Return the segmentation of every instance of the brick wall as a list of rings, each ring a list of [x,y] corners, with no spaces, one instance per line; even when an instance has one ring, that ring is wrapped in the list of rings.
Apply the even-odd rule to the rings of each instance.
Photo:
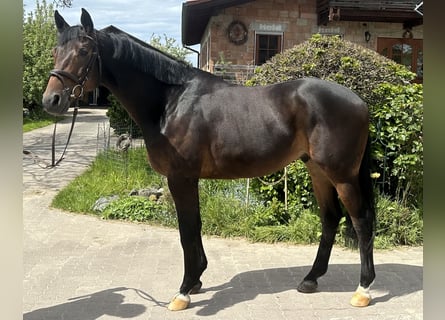
[[[211,18],[200,46],[207,48],[208,52],[206,55],[201,57],[201,65],[203,69],[213,72],[213,66],[223,57],[225,61],[228,61],[236,65],[252,65],[254,62],[255,46],[255,34],[258,32],[265,32],[269,27],[278,26],[281,28],[283,35],[283,49],[289,48],[298,43],[302,42],[311,36],[312,32],[312,26],[317,24],[316,5],[316,0],[260,0],[236,7],[227,8],[217,16]],[[230,23],[235,20],[242,21],[246,26],[248,30],[248,39],[246,43],[242,45],[236,45],[230,42],[227,35],[227,29]]]
[[[234,65],[253,65],[255,56],[255,33],[263,33],[272,30],[283,34],[282,51],[290,48],[308,39],[315,33],[342,34],[345,39],[376,50],[378,37],[388,37],[401,38],[403,33],[402,24],[396,23],[362,22],[354,22],[342,21],[330,22],[324,26],[317,26],[316,0],[259,0],[242,5],[225,9],[218,15],[211,18],[201,41],[201,68],[207,71],[214,72],[214,65],[222,62]],[[248,30],[248,41],[240,46],[229,41],[228,34],[228,26],[233,20],[238,20],[244,23]],[[414,38],[423,38],[423,25],[412,29]],[[367,43],[364,36],[366,30],[371,33],[371,40]]]

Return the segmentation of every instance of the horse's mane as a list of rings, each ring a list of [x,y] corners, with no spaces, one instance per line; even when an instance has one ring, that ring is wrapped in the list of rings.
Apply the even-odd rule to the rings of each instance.
[[[182,61],[178,60],[172,56],[125,32],[111,25],[96,32],[98,40],[104,35],[112,41],[114,48],[109,48],[113,54],[113,58],[124,61],[130,66],[145,73],[149,73],[160,81],[169,84],[180,85],[187,81],[194,72],[194,68]],[[59,34],[58,41],[58,45],[62,45],[70,40],[87,35],[84,29],[81,25],[67,28],[63,33]]]
[[[193,72],[194,68],[183,62],[137,38],[111,25],[99,31],[102,32],[110,38],[114,45],[113,58],[118,59],[139,70],[152,75],[160,81],[169,84],[181,85],[188,80]]]

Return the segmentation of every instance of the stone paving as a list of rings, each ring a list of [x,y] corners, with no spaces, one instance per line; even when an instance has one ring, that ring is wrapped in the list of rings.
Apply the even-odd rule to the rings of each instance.
[[[166,306],[179,287],[182,277],[183,264],[178,231],[141,224],[101,220],[95,217],[64,212],[49,207],[54,195],[73,178],[86,169],[98,150],[97,141],[98,127],[106,123],[105,110],[81,108],[65,159],[54,169],[42,169],[26,155],[23,159],[24,280],[23,320],[50,319],[77,320],[110,319],[284,319],[321,320],[385,319],[392,320],[423,319],[423,247],[376,250],[375,259],[377,277],[372,290],[373,303],[367,308],[354,308],[349,305],[349,300],[358,283],[360,266],[358,252],[334,246],[328,273],[319,280],[319,292],[306,295],[296,291],[295,287],[308,271],[316,254],[317,246],[298,246],[282,244],[254,244],[244,240],[203,237],[209,265],[202,278],[203,288],[201,293],[194,295],[189,309],[177,312],[168,311]],[[24,134],[23,147],[42,157],[50,158],[52,126]],[[62,150],[71,120],[67,119],[65,124],[58,125],[59,137],[58,150]]]

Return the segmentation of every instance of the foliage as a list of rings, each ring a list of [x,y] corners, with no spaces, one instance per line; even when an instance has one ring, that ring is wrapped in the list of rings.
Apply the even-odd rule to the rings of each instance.
[[[42,1],[36,0],[36,8],[34,12],[30,12],[24,20],[23,25],[23,40],[24,44],[23,49],[23,106],[29,109],[31,112],[36,109],[41,109],[41,103],[44,89],[48,79],[48,75],[53,66],[53,59],[51,53],[56,44],[56,30],[53,15],[54,9],[52,4],[47,4],[45,0]]]
[[[125,166],[121,154],[110,151],[99,154],[89,169],[75,179],[56,195],[52,206],[70,211],[97,214],[93,208],[95,201],[100,198],[118,194],[118,199],[111,203],[101,215],[106,219],[119,219],[138,222],[151,223],[171,227],[177,227],[177,219],[172,198],[168,190],[156,202],[139,196],[127,196],[131,189],[151,187],[168,189],[166,179],[155,173],[148,165],[144,148],[129,149],[128,162]],[[253,241],[272,242],[284,242],[304,244],[318,242],[321,234],[321,223],[315,211],[304,209],[300,210],[292,203],[286,211],[282,202],[274,199],[267,204],[251,194],[249,204],[246,205],[246,187],[245,180],[200,180],[200,202],[202,222],[202,230],[204,234],[228,237],[245,237]],[[416,209],[410,210],[397,202],[382,196],[378,200],[378,218],[376,248],[384,248],[400,245],[422,245],[422,229],[423,225],[420,210]],[[337,242],[342,245],[346,243],[343,230],[346,224],[342,221]]]
[[[245,187],[242,180],[201,180],[199,184],[200,192],[200,202],[202,222],[202,230],[204,234],[223,236],[245,236],[245,225],[247,217],[252,214],[253,208],[246,206],[244,193]]]
[[[77,177],[66,187],[57,194],[53,200],[52,206],[63,208],[68,211],[76,212],[93,213],[93,206],[96,200],[104,196],[116,195],[123,196],[127,195],[131,190],[145,187],[146,181],[150,181],[153,186],[161,187],[163,183],[162,177],[152,171],[148,163],[145,149],[141,148],[129,149],[127,154],[111,150],[100,153],[86,171],[81,175]]]
[[[382,97],[381,101],[372,108],[371,115],[374,120],[370,129],[375,141],[373,145],[373,156],[377,160],[378,172],[385,172],[388,177],[382,187],[381,191],[392,196],[403,204],[421,207],[423,195],[423,86],[416,84],[404,85],[380,84],[375,91]],[[386,170],[382,167],[386,164],[390,168]]]
[[[177,221],[171,206],[172,204],[166,201],[154,201],[150,200],[146,197],[134,196],[125,196],[110,203],[101,214],[104,219],[115,219],[126,220],[136,222],[152,221],[165,226],[176,227]]]
[[[110,120],[110,125],[114,130],[116,134],[129,133],[131,134],[133,138],[140,137],[142,136],[142,132],[138,126],[123,107],[119,101],[111,94],[107,97],[110,103],[107,114]],[[186,62],[186,58],[189,53],[187,49],[181,47],[176,44],[176,40],[165,35],[164,34],[163,42],[161,36],[152,35],[149,44],[156,48],[177,59]]]
[[[53,3],[58,7],[66,7],[68,8],[72,6],[72,4],[73,0],[53,0]]]
[[[419,245],[423,244],[423,222],[421,210],[414,208],[409,208],[401,204],[400,202],[392,200],[385,196],[379,196],[377,203],[377,220],[375,246],[379,248],[385,248],[402,245]]]
[[[156,48],[161,50],[175,58],[186,63],[189,63],[185,60],[190,53],[189,50],[181,46],[176,43],[176,39],[168,37],[165,33],[163,36],[163,42],[161,36],[153,34],[150,39],[149,44]]]
[[[257,68],[252,78],[245,85],[263,85],[281,82],[303,77],[316,77],[337,82],[353,90],[366,101],[370,109],[371,121],[370,130],[374,160],[376,164],[374,168],[381,177],[377,182],[379,187],[384,183],[381,190],[396,200],[403,198],[403,203],[408,206],[417,206],[421,204],[423,167],[422,146],[422,122],[423,118],[422,85],[408,83],[416,76],[404,66],[386,58],[373,51],[335,36],[314,35],[311,39],[271,58],[268,62]],[[304,166],[299,160],[288,166],[288,178],[289,202],[296,204],[297,209],[315,209],[316,202],[312,193],[310,178]],[[284,201],[283,182],[272,187],[255,180],[251,183],[259,193],[261,198],[267,201],[275,198]],[[278,181],[284,171],[262,178],[269,182]],[[385,146],[387,146],[386,160],[384,156]]]
[[[405,67],[381,55],[374,51],[348,41],[344,40],[337,36],[324,36],[316,34],[303,43],[274,56],[268,61],[256,69],[253,77],[247,81],[246,85],[262,85],[276,83],[304,77],[314,77],[334,81],[347,87],[354,91],[371,106],[380,101],[382,97],[373,91],[380,83],[405,84],[414,79],[415,75]]]
[[[64,118],[64,116],[54,116],[49,114],[42,109],[44,108],[36,108],[30,111],[28,109],[24,109],[23,118],[23,132],[26,132],[52,124]]]
[[[106,114],[109,119],[110,125],[114,130],[115,133],[119,135],[125,133],[129,133],[133,138],[137,138],[142,137],[142,133],[139,127],[130,116],[127,111],[123,108],[121,104],[114,95],[110,94],[108,97],[108,101],[110,102],[110,106],[109,106]]]

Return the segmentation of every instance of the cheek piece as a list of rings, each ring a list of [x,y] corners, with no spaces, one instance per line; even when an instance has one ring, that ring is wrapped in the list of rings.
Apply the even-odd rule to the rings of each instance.
[[[54,69],[50,71],[50,77],[53,76],[60,80],[63,86],[63,95],[69,94],[70,99],[78,100],[83,96],[84,92],[84,85],[88,79],[88,75],[97,59],[99,62],[99,77],[100,79],[101,68],[100,57],[97,48],[98,48],[97,43],[92,37],[88,36],[83,37],[90,39],[95,45],[96,49],[91,55],[87,65],[83,73],[80,77],[69,72],[59,69]],[[77,84],[71,89],[67,86],[65,82],[65,78],[70,79]]]

